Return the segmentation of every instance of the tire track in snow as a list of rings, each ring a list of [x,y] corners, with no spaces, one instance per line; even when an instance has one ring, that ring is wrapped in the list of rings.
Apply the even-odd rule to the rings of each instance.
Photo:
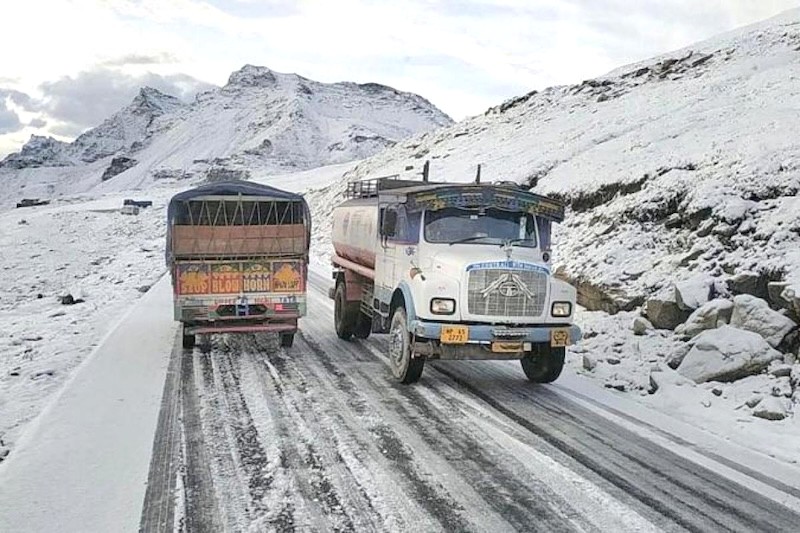
[[[352,352],[369,353],[361,343],[338,341],[336,345],[337,356],[332,356],[308,338],[316,333],[325,334],[318,330],[319,322],[315,320],[312,326],[304,328],[303,337],[315,350],[322,366],[337,378],[341,387],[350,394],[363,394],[368,397],[381,398],[381,403],[392,405],[390,421],[392,430],[401,436],[394,441],[399,445],[413,438],[419,440],[432,452],[444,457],[448,463],[458,463],[457,476],[468,486],[479,487],[482,503],[507,522],[506,528],[549,531],[571,529],[592,530],[592,526],[565,500],[557,496],[545,486],[528,477],[524,478],[518,475],[525,468],[518,458],[494,457],[483,448],[482,435],[476,435],[469,423],[462,423],[461,417],[442,411],[448,402],[431,401],[421,396],[416,387],[397,386],[388,376],[377,376],[364,371],[357,365],[349,365],[350,375],[343,375],[334,360]],[[406,460],[401,450],[397,459]]]
[[[435,369],[496,410],[509,418],[598,476],[598,483],[605,481],[615,486],[621,498],[627,496],[640,501],[644,506],[666,518],[676,526],[692,531],[724,530],[745,531],[790,531],[800,522],[800,516],[781,505],[673,453],[625,429],[614,425],[545,387],[510,385],[508,366],[493,368],[479,362],[469,373],[451,364],[436,365]]]
[[[175,494],[178,471],[181,460],[180,399],[181,372],[179,350],[176,337],[167,372],[154,442],[140,527],[140,531],[169,531],[174,527],[176,505]]]
[[[186,452],[184,470],[185,504],[186,530],[193,532],[213,532],[223,529],[219,519],[219,509],[210,464],[213,451],[207,448],[200,412],[201,400],[196,387],[196,375],[193,354],[180,352],[178,356],[181,360],[181,401],[183,409],[183,428]]]
[[[311,357],[316,367],[318,354],[308,346],[305,337],[300,335],[294,347],[286,352],[269,353],[255,365],[264,376],[262,383],[276,382],[285,391],[281,407],[282,419],[294,423],[294,437],[305,441],[324,443],[320,466],[326,471],[342,505],[351,510],[359,530],[392,529],[413,530],[429,530],[437,522],[421,521],[413,517],[425,514],[425,508],[401,501],[406,498],[413,498],[411,494],[396,495],[398,483],[385,447],[381,452],[380,443],[374,435],[371,419],[377,419],[364,402],[353,397],[353,389],[342,381],[343,375],[338,369],[333,373],[303,365],[303,358]],[[300,382],[305,383],[306,379],[314,383],[315,387],[293,386]],[[269,388],[264,386],[265,394],[269,394]]]

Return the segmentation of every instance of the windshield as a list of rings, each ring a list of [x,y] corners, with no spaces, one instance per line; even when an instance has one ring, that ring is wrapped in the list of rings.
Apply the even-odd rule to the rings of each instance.
[[[479,210],[471,209],[447,208],[435,211],[426,211],[425,216],[424,234],[426,242],[435,243],[451,243],[466,242],[478,244],[488,244],[501,245],[510,241],[514,244],[527,247],[536,247],[536,239],[534,219],[532,215],[526,213],[512,212],[491,208]]]

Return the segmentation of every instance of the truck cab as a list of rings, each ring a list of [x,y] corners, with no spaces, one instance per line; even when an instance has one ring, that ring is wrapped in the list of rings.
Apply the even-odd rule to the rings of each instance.
[[[335,325],[340,338],[363,337],[374,332],[389,333],[389,358],[395,378],[407,384],[419,380],[426,359],[520,359],[527,378],[538,383],[556,380],[564,364],[565,346],[580,339],[580,329],[573,324],[576,290],[568,284],[553,277],[551,270],[551,225],[564,219],[564,206],[553,200],[530,192],[513,184],[474,184],[424,183],[385,179],[370,182],[355,182],[348,190],[349,199],[333,211]]]

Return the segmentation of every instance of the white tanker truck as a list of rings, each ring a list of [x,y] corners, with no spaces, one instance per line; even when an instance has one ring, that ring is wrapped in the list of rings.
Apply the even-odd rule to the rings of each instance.
[[[348,183],[347,200],[333,210],[334,281],[330,296],[335,300],[335,330],[340,339],[365,338],[372,333],[390,333],[389,361],[395,378],[406,384],[419,380],[426,359],[520,359],[524,373],[532,382],[552,382],[562,373],[566,346],[580,339],[581,331],[573,322],[577,290],[552,276],[550,264],[550,223],[563,221],[565,207],[555,200],[534,194],[512,183],[490,184],[435,183],[384,178]]]

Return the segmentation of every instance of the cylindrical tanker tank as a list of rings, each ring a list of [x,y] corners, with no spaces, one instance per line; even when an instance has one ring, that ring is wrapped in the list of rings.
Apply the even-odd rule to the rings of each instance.
[[[378,207],[377,198],[352,199],[336,207],[333,211],[332,239],[335,253],[340,257],[358,264],[374,271],[375,265],[376,249],[378,245]]]

